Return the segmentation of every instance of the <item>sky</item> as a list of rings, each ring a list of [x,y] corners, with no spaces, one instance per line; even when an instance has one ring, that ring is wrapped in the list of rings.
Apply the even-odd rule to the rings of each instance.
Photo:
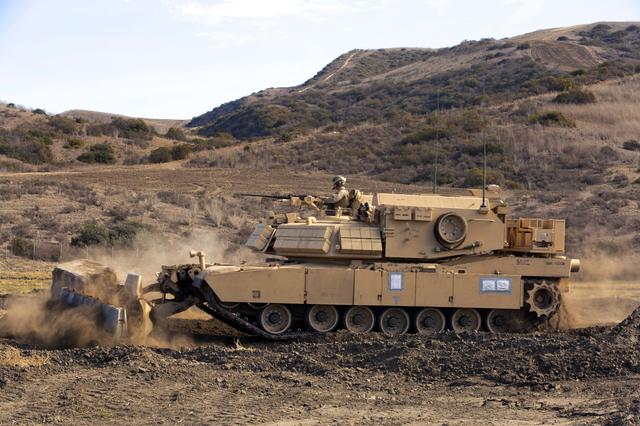
[[[0,100],[58,113],[71,109],[83,109],[150,118],[192,118],[224,103],[269,87],[296,86],[310,78],[336,57],[354,48],[417,47],[438,48],[487,37],[502,38],[542,29],[603,21],[640,21],[640,0],[257,0],[0,0]]]

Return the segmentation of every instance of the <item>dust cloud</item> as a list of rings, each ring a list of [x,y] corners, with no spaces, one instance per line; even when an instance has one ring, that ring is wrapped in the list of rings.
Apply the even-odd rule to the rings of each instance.
[[[189,250],[205,251],[207,263],[220,262],[239,263],[245,260],[256,260],[255,254],[243,247],[236,248],[225,242],[216,232],[202,231],[189,236],[172,238],[149,233],[140,235],[131,249],[117,250],[107,254],[89,252],[90,258],[112,269],[116,273],[94,278],[87,284],[86,292],[106,303],[122,305],[116,293],[112,291],[116,282],[123,283],[127,273],[133,272],[143,276],[143,286],[155,282],[156,276],[162,265],[170,265],[186,263],[197,263],[198,259],[189,257]],[[118,343],[100,327],[100,314],[97,309],[89,306],[66,308],[50,300],[48,292],[36,295],[11,297],[7,300],[6,313],[0,319],[0,337],[9,337],[21,342],[48,348],[73,347],[82,347],[96,345],[108,346]],[[133,334],[126,339],[127,343],[174,349],[196,346],[194,340],[188,333],[171,331],[157,324],[149,336],[144,336]],[[182,319],[192,319],[209,320],[209,316],[194,308],[177,316]],[[158,297],[150,293],[149,298]]]
[[[11,338],[20,342],[47,348],[80,347],[101,344],[109,344],[112,339],[103,331],[96,326],[98,315],[97,311],[88,306],[83,306],[72,309],[65,309],[52,303],[49,299],[49,295],[44,293],[30,296],[16,296],[9,299],[6,313],[0,320],[0,337]]]
[[[131,248],[115,250],[111,253],[90,253],[90,258],[103,264],[113,269],[122,281],[128,273],[136,273],[143,276],[143,286],[156,281],[156,273],[160,271],[162,265],[172,265],[198,263],[198,259],[189,257],[189,250],[202,251],[206,254],[206,263],[230,263],[237,264],[247,261],[259,260],[253,251],[243,246],[236,246],[229,243],[217,232],[209,230],[201,230],[188,235],[180,237],[160,235],[156,233],[143,233],[137,237]]]
[[[640,265],[640,255],[633,253],[625,253],[613,256],[609,253],[586,249],[581,260],[581,271],[571,277],[568,292],[562,294],[562,302],[561,309],[554,321],[559,329],[581,328],[595,326],[608,326],[616,324],[628,317],[640,304],[640,276],[637,265]]]

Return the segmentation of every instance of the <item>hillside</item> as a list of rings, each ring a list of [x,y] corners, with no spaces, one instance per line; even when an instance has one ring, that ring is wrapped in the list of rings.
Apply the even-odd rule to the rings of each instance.
[[[226,131],[240,139],[303,132],[309,129],[332,124],[355,124],[364,121],[382,122],[403,112],[418,116],[439,109],[459,108],[492,104],[532,95],[560,91],[572,85],[582,85],[634,73],[640,68],[640,29],[634,23],[603,23],[563,29],[544,30],[510,39],[467,41],[453,47],[435,50],[403,48],[395,49],[355,50],[342,55],[301,86],[286,88],[268,89],[220,106],[192,120],[189,127],[200,127],[199,132],[204,136]]]
[[[348,175],[350,184],[368,189],[385,187],[414,192],[430,191],[437,168],[437,186],[480,187],[483,143],[487,143],[489,182],[502,185],[515,214],[567,218],[569,254],[597,260],[586,265],[588,276],[630,276],[640,245],[638,210],[640,198],[640,29],[635,23],[601,23],[568,28],[538,31],[509,39],[469,41],[447,49],[386,49],[346,52],[301,86],[266,90],[218,107],[188,123],[133,118],[75,110],[54,117],[8,104],[0,104],[0,172],[8,172],[0,181],[0,195],[7,206],[0,210],[0,247],[8,247],[16,234],[27,239],[33,234],[69,242],[97,223],[103,227],[94,244],[121,244],[122,238],[148,228],[163,234],[188,235],[195,224],[206,229],[213,224],[239,243],[253,221],[275,206],[229,197],[235,189],[216,177],[232,171],[239,174],[235,184],[260,172],[260,181],[249,180],[247,191],[294,192],[313,174],[315,191],[323,187],[320,181],[336,173]],[[14,171],[46,172],[30,175],[28,184]]]
[[[140,119],[114,114],[75,110],[56,115],[50,115],[38,108],[32,110],[10,103],[0,103],[0,171],[30,171],[45,167],[49,169],[87,164],[125,164],[130,165],[149,162],[163,162],[184,158],[191,150],[191,146],[183,145],[188,133],[181,128],[186,122],[178,120]]]

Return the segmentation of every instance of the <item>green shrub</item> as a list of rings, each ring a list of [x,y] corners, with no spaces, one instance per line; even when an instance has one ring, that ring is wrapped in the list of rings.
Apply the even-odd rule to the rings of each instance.
[[[75,246],[84,247],[94,245],[127,246],[131,245],[135,239],[137,233],[142,226],[137,223],[129,221],[122,221],[114,224],[109,227],[96,222],[88,222],[81,228],[77,235],[72,238],[71,245]]]
[[[518,50],[525,50],[530,48],[531,47],[530,43],[526,42],[523,43],[517,45],[517,47]]]
[[[544,76],[529,80],[523,83],[521,87],[527,93],[539,94],[557,91],[566,91],[577,90],[577,84],[570,78],[554,76]]]
[[[33,114],[44,115],[48,115],[45,110],[44,110],[40,108],[36,108],[31,111]]]
[[[483,182],[483,170],[479,168],[474,168],[469,172],[465,178],[463,183],[464,187],[471,187],[469,188],[480,187],[481,189]],[[487,170],[487,174],[486,179],[487,184],[495,184],[502,185],[504,182],[504,176],[500,172],[492,170]]]
[[[106,142],[97,144],[91,146],[88,151],[84,153],[77,157],[77,160],[87,163],[92,164],[96,163],[105,164],[112,164],[116,163],[116,158],[115,158],[113,149],[109,143]]]
[[[275,141],[277,143],[286,143],[291,141],[294,139],[294,135],[290,132],[284,132],[280,134]]]
[[[640,151],[640,143],[636,140],[629,140],[624,142],[622,146],[624,150],[635,151]]]
[[[148,126],[142,119],[132,119],[121,117],[112,117],[111,122],[109,123],[97,124],[88,125],[86,130],[88,135],[93,136],[111,136],[129,139],[136,139],[149,140],[153,138],[155,131],[152,127]]]
[[[185,141],[187,140],[186,135],[183,129],[171,127],[164,136],[167,138],[181,141]]]
[[[75,121],[61,116],[51,116],[48,120],[49,124],[56,132],[61,133],[68,135],[76,133],[77,129]]]
[[[143,139],[151,139],[154,133],[153,129],[146,124],[142,119],[131,119],[120,117],[116,117],[112,119],[111,126],[115,127],[119,132],[121,137],[132,139],[142,138]]]
[[[576,125],[574,121],[564,116],[561,112],[557,111],[548,111],[542,112],[529,116],[530,123],[539,124],[545,126],[575,127]]]
[[[49,135],[43,132],[33,129],[27,130],[19,128],[11,130],[0,129],[0,154],[32,164],[42,164],[52,161],[53,155],[50,147],[52,141]]]
[[[627,186],[629,183],[629,179],[626,175],[622,174],[617,174],[611,179],[611,183],[615,186],[619,188],[623,188]]]
[[[75,149],[82,148],[85,144],[85,143],[82,139],[76,138],[69,138],[63,148],[68,149]]]
[[[32,257],[34,248],[33,241],[22,237],[17,236],[12,238],[10,242],[10,249],[13,254],[17,256],[24,257]]]
[[[166,147],[161,147],[152,151],[149,155],[149,162],[154,163],[164,163],[169,162],[173,160],[172,152],[170,148]]]
[[[123,221],[113,225],[110,230],[109,237],[109,244],[117,246],[130,246],[134,241],[138,231],[141,227],[141,225],[137,223],[129,221]]]
[[[71,239],[71,245],[83,247],[85,246],[105,244],[109,241],[109,229],[103,225],[95,222],[91,222],[84,225],[76,236]]]
[[[176,145],[171,148],[170,153],[173,160],[182,160],[187,158],[192,151],[192,149],[190,145],[184,144],[179,144],[181,145]]]
[[[553,100],[554,103],[567,104],[584,104],[593,103],[596,101],[595,96],[592,92],[585,90],[576,89],[572,90],[564,91],[557,95]]]

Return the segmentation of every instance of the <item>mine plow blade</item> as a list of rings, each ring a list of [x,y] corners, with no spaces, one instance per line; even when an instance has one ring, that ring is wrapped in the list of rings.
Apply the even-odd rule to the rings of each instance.
[[[51,290],[51,302],[65,310],[74,308],[81,315],[90,319],[97,329],[117,340],[138,336],[145,336],[151,333],[153,326],[151,318],[153,309],[151,304],[142,297],[143,292],[141,276],[134,274],[128,274],[124,284],[119,282],[114,271],[97,262],[85,260],[77,260],[58,265],[53,271]]]

